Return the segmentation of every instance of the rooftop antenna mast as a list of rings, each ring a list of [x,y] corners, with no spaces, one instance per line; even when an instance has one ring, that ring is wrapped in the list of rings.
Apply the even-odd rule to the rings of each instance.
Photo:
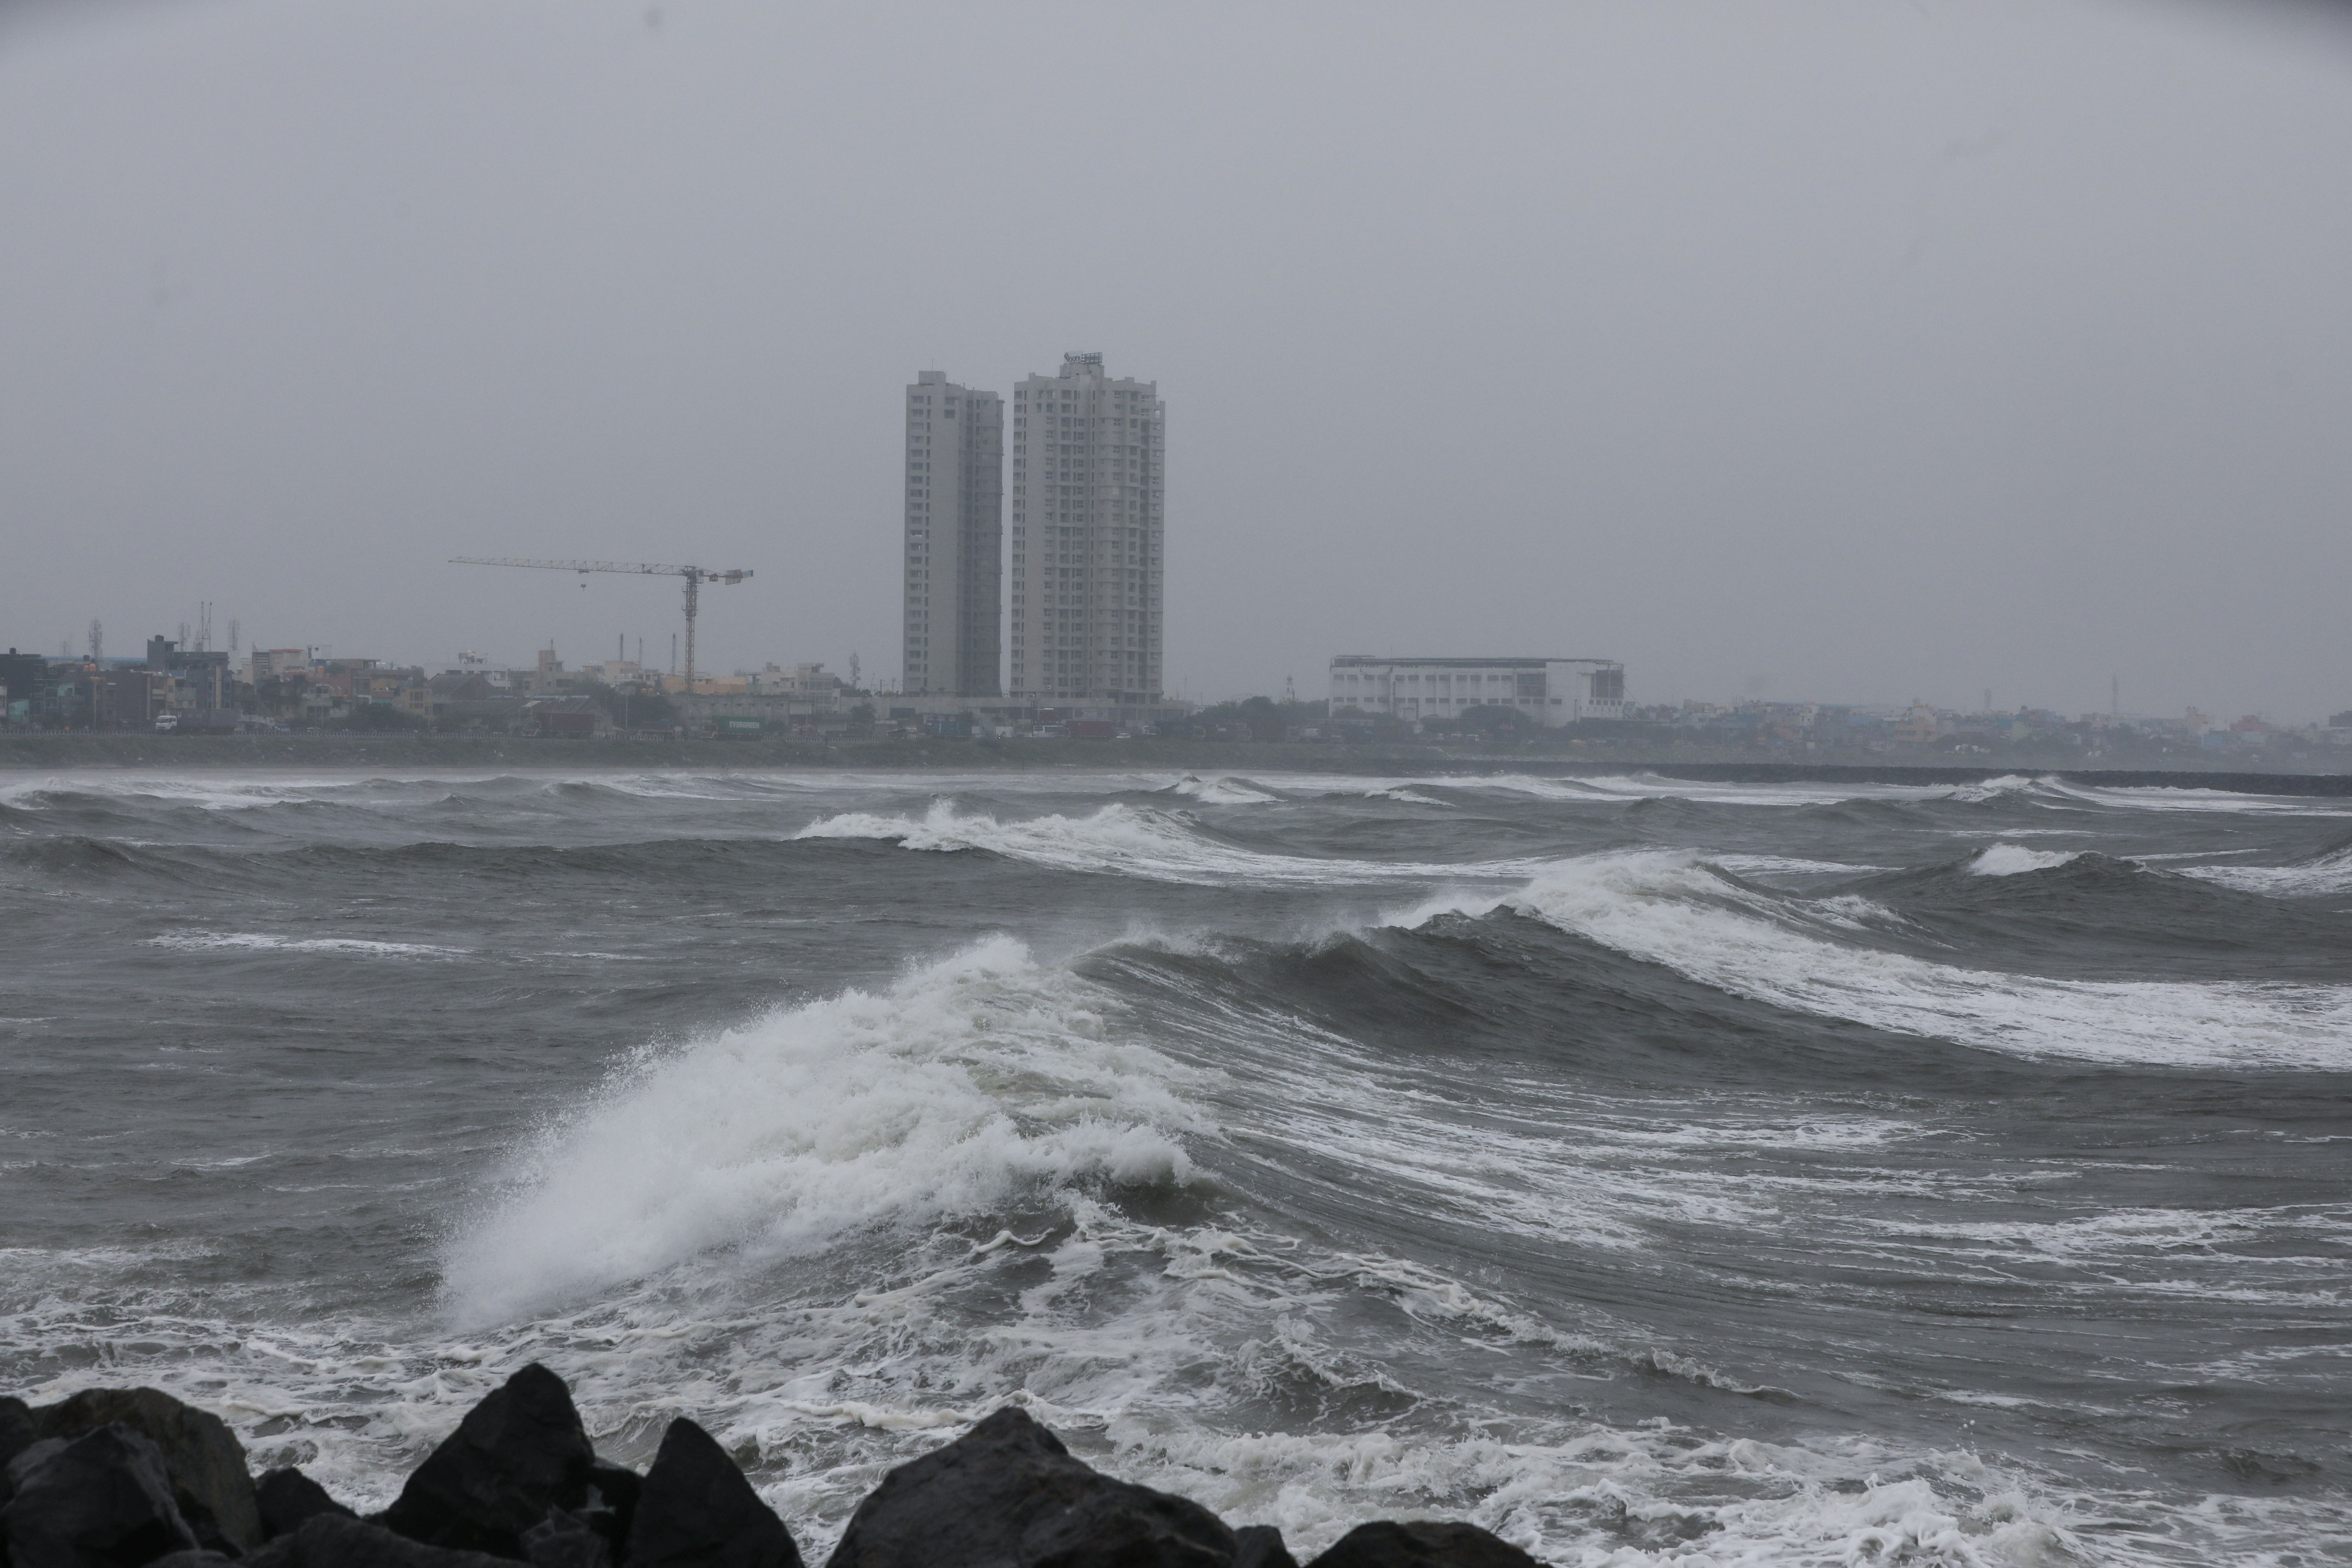
[[[583,574],[600,573],[680,576],[684,581],[685,661],[685,691],[691,696],[696,687],[695,637],[699,586],[706,582],[736,584],[754,575],[749,569],[714,570],[688,565],[592,560],[560,560],[460,557],[450,560],[454,563],[564,571]]]

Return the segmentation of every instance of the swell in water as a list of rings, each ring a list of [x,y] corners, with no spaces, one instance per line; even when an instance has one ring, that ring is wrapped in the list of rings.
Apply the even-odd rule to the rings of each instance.
[[[27,940],[0,1008],[15,1081],[0,1139],[6,1247],[0,1365],[38,1398],[94,1383],[148,1381],[224,1411],[265,1463],[301,1462],[353,1500],[376,1503],[466,1402],[533,1356],[572,1379],[602,1447],[643,1458],[670,1413],[691,1410],[739,1452],[814,1552],[883,1470],[1007,1399],[1025,1404],[1097,1461],[1318,1549],[1362,1518],[1456,1514],[1569,1563],[2170,1563],[2320,1559],[2352,1545],[2344,1469],[2347,914],[2326,874],[2343,824],[2295,803],[2050,786],[1694,786],[1655,778],[851,779],[512,774],[458,779],[56,780],[0,792],[0,893]]]

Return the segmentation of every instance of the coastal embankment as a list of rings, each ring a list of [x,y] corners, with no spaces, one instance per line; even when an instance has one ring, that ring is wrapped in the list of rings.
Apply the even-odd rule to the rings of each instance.
[[[978,740],[900,737],[830,742],[755,739],[655,741],[308,733],[215,736],[69,732],[0,735],[0,769],[55,771],[99,766],[142,770],[411,769],[579,770],[1099,770],[1380,774],[1523,773],[1563,776],[1635,772],[1722,783],[1972,784],[2019,773],[2055,774],[2084,784],[2105,787],[2178,786],[2304,795],[2352,795],[2352,756],[2340,768],[2263,767],[2235,756],[2203,766],[2169,757],[2158,767],[2062,753],[2007,755],[1965,765],[1896,759],[1865,752],[1810,753],[1800,761],[1732,749],[1580,742],[1525,746],[1209,741],[1176,738]]]

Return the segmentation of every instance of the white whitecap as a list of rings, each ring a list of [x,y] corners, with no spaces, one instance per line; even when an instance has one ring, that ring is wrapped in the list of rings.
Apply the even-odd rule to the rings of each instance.
[[[1193,775],[1188,775],[1170,787],[1170,791],[1206,805],[1244,805],[1276,803],[1283,799],[1280,795],[1255,786],[1245,781],[1231,777],[1204,781]]]
[[[1367,861],[1273,854],[1245,849],[1211,838],[1180,816],[1114,803],[1084,816],[1055,815],[1009,820],[961,813],[942,799],[921,818],[849,812],[811,823],[793,837],[803,839],[842,838],[885,840],[916,851],[983,850],[1056,869],[1137,876],[1156,880],[1197,884],[1318,885],[1374,884],[1411,879],[1523,876],[1544,862],[1523,860],[1463,865]]]
[[[2082,851],[2038,850],[2003,842],[1991,845],[1968,861],[1967,869],[1971,876],[2004,877],[2054,868],[2080,858]]]

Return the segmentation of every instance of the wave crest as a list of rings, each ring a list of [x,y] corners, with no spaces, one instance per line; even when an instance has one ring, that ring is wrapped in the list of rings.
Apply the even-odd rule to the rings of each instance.
[[[2066,981],[1947,964],[1837,941],[1836,931],[1894,914],[1849,897],[1835,904],[1779,896],[1731,878],[1694,852],[1636,850],[1606,853],[1558,863],[1510,895],[1444,898],[1398,917],[1393,923],[1412,926],[1444,912],[1481,915],[1507,907],[1718,989],[1798,1012],[2031,1058],[2052,1057],[2173,1067],[2343,1068],[2352,1064],[2352,994],[2345,987],[2252,982],[2213,983]]]
[[[461,1318],[489,1322],[612,1282],[640,1277],[714,1247],[747,1244],[783,1255],[812,1251],[851,1228],[891,1219],[917,1223],[999,1210],[1018,1189],[1096,1179],[1120,1185],[1187,1184],[1193,1173],[1181,1137],[1208,1125],[1175,1091],[1184,1070],[1146,1047],[1119,1041],[1108,1025],[1114,1001],[1065,972],[1041,969],[1020,943],[999,937],[914,973],[883,992],[855,991],[774,1012],[671,1056],[642,1060],[623,1070],[583,1113],[547,1132],[509,1173],[506,1194],[446,1252],[445,1289]]]
[[[1053,815],[1011,821],[959,812],[952,801],[941,799],[921,818],[866,813],[843,813],[808,825],[795,838],[866,838],[894,842],[907,849],[934,851],[981,850],[1056,869],[1130,875],[1156,880],[1200,885],[1254,884],[1359,885],[1435,876],[1524,874],[1535,862],[1436,865],[1349,860],[1276,854],[1244,848],[1210,837],[1181,815],[1112,803],[1085,816]]]

